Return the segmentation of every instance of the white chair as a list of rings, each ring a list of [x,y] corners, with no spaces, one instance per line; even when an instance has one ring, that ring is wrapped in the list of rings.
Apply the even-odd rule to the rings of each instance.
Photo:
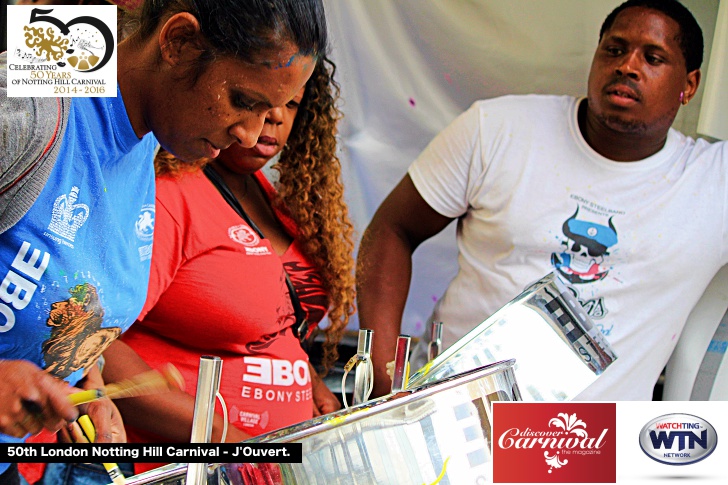
[[[718,272],[689,316],[685,327],[666,368],[662,399],[667,401],[708,400],[728,400],[728,360],[725,356],[728,343],[728,265]]]

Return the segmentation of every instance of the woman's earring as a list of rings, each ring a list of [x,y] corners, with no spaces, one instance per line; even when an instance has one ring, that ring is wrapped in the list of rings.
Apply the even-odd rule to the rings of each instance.
[[[684,91],[680,93],[679,100],[681,104],[685,104],[684,101]]]

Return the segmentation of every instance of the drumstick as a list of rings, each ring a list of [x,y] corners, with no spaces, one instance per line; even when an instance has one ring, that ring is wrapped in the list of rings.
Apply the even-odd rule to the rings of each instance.
[[[78,405],[90,402],[106,397],[111,399],[115,399],[140,396],[167,390],[184,390],[184,381],[178,370],[171,364],[167,364],[161,371],[155,370],[144,372],[133,377],[119,382],[110,384],[100,389],[91,389],[78,392],[69,395],[69,399],[74,405]]]
[[[73,438],[78,442],[87,442],[94,443],[96,439],[96,430],[88,415],[82,415],[77,420],[83,432]],[[126,483],[125,477],[116,463],[102,463],[114,485],[125,485]],[[71,428],[74,430],[77,428]]]

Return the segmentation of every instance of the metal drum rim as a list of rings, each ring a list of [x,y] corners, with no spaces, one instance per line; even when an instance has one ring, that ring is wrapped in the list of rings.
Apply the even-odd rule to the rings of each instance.
[[[514,370],[515,359],[509,359],[500,361],[430,383],[426,383],[420,386],[409,388],[397,394],[391,394],[354,406],[306,421],[305,423],[315,422],[300,430],[295,428],[302,427],[303,422],[244,441],[246,443],[273,442],[293,442],[338,427],[343,424],[351,424],[387,411],[450,389],[488,376]],[[288,429],[293,429],[290,433],[279,436],[275,436]],[[511,374],[514,384],[515,382],[515,374]]]

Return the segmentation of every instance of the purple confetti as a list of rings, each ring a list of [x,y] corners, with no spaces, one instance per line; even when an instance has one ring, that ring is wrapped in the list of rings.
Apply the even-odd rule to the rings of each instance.
[[[414,99],[415,98],[409,98],[409,104],[413,107],[415,107],[416,103]]]

